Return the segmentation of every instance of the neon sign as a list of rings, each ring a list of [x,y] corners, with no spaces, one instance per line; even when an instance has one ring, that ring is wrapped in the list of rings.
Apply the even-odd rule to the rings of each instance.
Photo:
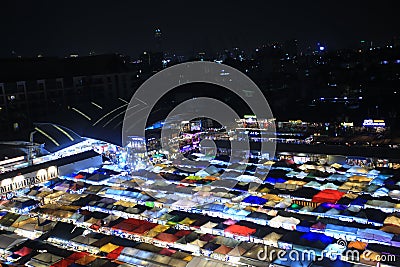
[[[365,121],[364,119],[363,126],[368,127],[385,127],[386,125],[384,120],[378,120],[366,119]]]

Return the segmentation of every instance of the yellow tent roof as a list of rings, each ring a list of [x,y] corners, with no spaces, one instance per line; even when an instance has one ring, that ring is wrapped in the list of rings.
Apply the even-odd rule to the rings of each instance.
[[[262,164],[265,165],[272,165],[276,163],[273,161],[268,161]]]
[[[193,256],[191,255],[189,255],[184,258],[182,259],[185,261],[190,262],[193,258]]]
[[[185,225],[190,225],[196,221],[196,220],[191,219],[187,217],[178,223]]]
[[[258,192],[263,193],[267,193],[271,190],[269,189],[265,187],[265,188],[260,189],[262,190],[258,190]]]
[[[354,175],[352,176],[347,180],[352,181],[367,182],[371,182],[369,181],[373,180],[373,178],[369,178],[364,176]]]
[[[282,198],[276,195],[272,194],[265,194],[261,196],[263,197],[262,198],[266,199],[270,201],[273,201],[278,202],[282,200]]]
[[[185,180],[202,180],[203,178],[199,176],[193,175],[191,175],[187,177],[186,176]]]
[[[146,233],[148,234],[144,235],[150,237],[154,237],[156,236],[160,233],[165,231],[170,228],[168,227],[170,226],[162,225],[158,225],[156,226]]]
[[[257,211],[258,209],[258,207],[251,206],[247,206],[246,208],[245,206],[245,210],[253,212],[251,211]]]
[[[120,246],[115,245],[111,243],[108,243],[104,245],[100,248],[101,253],[102,252],[104,252],[109,253],[114,250],[118,248]]]
[[[340,168],[343,166],[341,164],[335,163],[331,165],[331,167],[336,168]]]
[[[16,220],[11,226],[16,228],[20,228],[27,224],[35,224],[37,223],[37,219],[33,218],[28,218],[25,220],[21,220],[23,221]]]
[[[399,218],[395,216],[389,216],[384,220],[384,224],[389,224],[393,225],[400,226],[400,218]]]
[[[159,167],[164,168],[168,166],[164,164],[159,164],[161,163],[153,165],[156,167]]]
[[[289,180],[284,183],[289,184],[299,185],[301,186],[307,183],[303,181]]]
[[[85,222],[89,224],[90,223],[91,224],[95,224],[99,222],[100,220],[101,219],[97,219],[93,217],[91,218],[86,221]]]
[[[121,200],[118,201],[113,204],[115,205],[119,205],[125,207],[133,207],[137,205],[135,203]]]

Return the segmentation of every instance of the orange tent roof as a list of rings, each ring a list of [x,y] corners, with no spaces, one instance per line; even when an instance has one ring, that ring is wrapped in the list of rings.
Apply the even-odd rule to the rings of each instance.
[[[238,235],[244,236],[248,236],[255,233],[256,231],[256,229],[253,229],[245,226],[239,225],[232,225],[228,227],[223,231]]]
[[[366,243],[359,241],[353,241],[348,244],[348,248],[353,248],[359,250],[365,250],[367,246],[367,243]]]
[[[221,245],[220,247],[215,250],[214,249],[214,253],[217,253],[225,255],[229,253],[229,252],[233,249],[224,245]]]
[[[96,257],[91,255],[88,255],[84,257],[75,261],[75,263],[80,264],[85,266],[88,265],[88,264],[96,259]]]
[[[68,257],[66,258],[72,260],[75,262],[75,261],[88,255],[90,254],[86,252],[76,252],[72,254]]]

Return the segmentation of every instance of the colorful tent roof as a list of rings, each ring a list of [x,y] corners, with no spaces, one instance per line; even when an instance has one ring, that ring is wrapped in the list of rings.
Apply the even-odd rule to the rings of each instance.
[[[384,220],[384,224],[394,225],[396,226],[400,226],[400,218],[396,216],[389,216]]]
[[[230,233],[243,236],[248,236],[255,233],[256,231],[256,229],[255,229],[240,225],[230,225],[232,226],[228,226],[224,231]]]
[[[349,243],[348,246],[349,249],[352,248],[359,250],[365,250],[368,244],[360,241],[353,241]]]
[[[164,248],[158,253],[161,255],[169,256],[173,255],[176,251],[177,250],[167,249],[169,248]]]
[[[87,255],[75,261],[75,263],[80,264],[86,266],[90,263],[94,261],[96,258],[96,257],[91,255]]]
[[[120,246],[115,245],[111,243],[107,243],[106,245],[102,246],[99,250],[102,252],[110,253],[112,251],[118,248]]]
[[[162,241],[170,243],[173,243],[177,241],[178,239],[178,237],[174,236],[176,235],[166,233],[162,233],[158,234],[155,238]]]
[[[90,254],[86,252],[76,252],[72,254],[68,257],[66,258],[69,259],[75,262],[75,261],[84,257]]]
[[[326,227],[326,225],[320,222],[317,222],[317,223],[311,226],[311,228],[319,230],[324,230]]]
[[[24,246],[25,247],[23,247],[17,251],[14,252],[14,254],[16,254],[22,257],[27,255],[31,253],[32,249]]]
[[[251,196],[253,195],[246,197],[242,202],[251,204],[260,205],[264,205],[267,201],[266,199],[256,196]]]
[[[228,254],[228,253],[233,249],[224,245],[221,245],[220,247],[215,250],[214,249],[214,253],[216,253],[224,255]]]
[[[119,246],[119,247],[115,249],[109,253],[107,254],[107,258],[113,260],[117,259],[118,257],[121,253],[124,248],[123,246]]]
[[[327,202],[331,203],[335,203],[346,193],[335,190],[330,189],[326,189],[319,192],[315,195],[313,196],[312,201],[315,202],[320,203]]]

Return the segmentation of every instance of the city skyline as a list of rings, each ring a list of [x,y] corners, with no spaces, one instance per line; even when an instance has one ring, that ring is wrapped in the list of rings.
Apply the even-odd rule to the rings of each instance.
[[[41,54],[45,56],[63,56],[76,53],[86,55],[94,52],[98,54],[114,52],[135,56],[146,50],[154,50],[160,47],[165,51],[186,55],[191,55],[198,52],[216,53],[221,50],[237,47],[247,50],[267,42],[288,40],[298,38],[301,52],[319,42],[328,44],[328,49],[335,49],[357,46],[361,40],[373,41],[390,40],[399,34],[396,24],[396,15],[393,1],[386,1],[378,6],[360,1],[345,2],[328,5],[309,1],[298,3],[281,2],[277,3],[222,3],[202,2],[191,7],[186,3],[115,3],[111,6],[105,1],[79,3],[75,0],[56,4],[46,1],[18,4],[7,1],[2,3],[3,14],[1,18],[2,32],[7,38],[0,46],[0,57],[8,57],[13,55],[34,56]],[[155,39],[155,32],[158,28],[162,30],[161,45]]]

